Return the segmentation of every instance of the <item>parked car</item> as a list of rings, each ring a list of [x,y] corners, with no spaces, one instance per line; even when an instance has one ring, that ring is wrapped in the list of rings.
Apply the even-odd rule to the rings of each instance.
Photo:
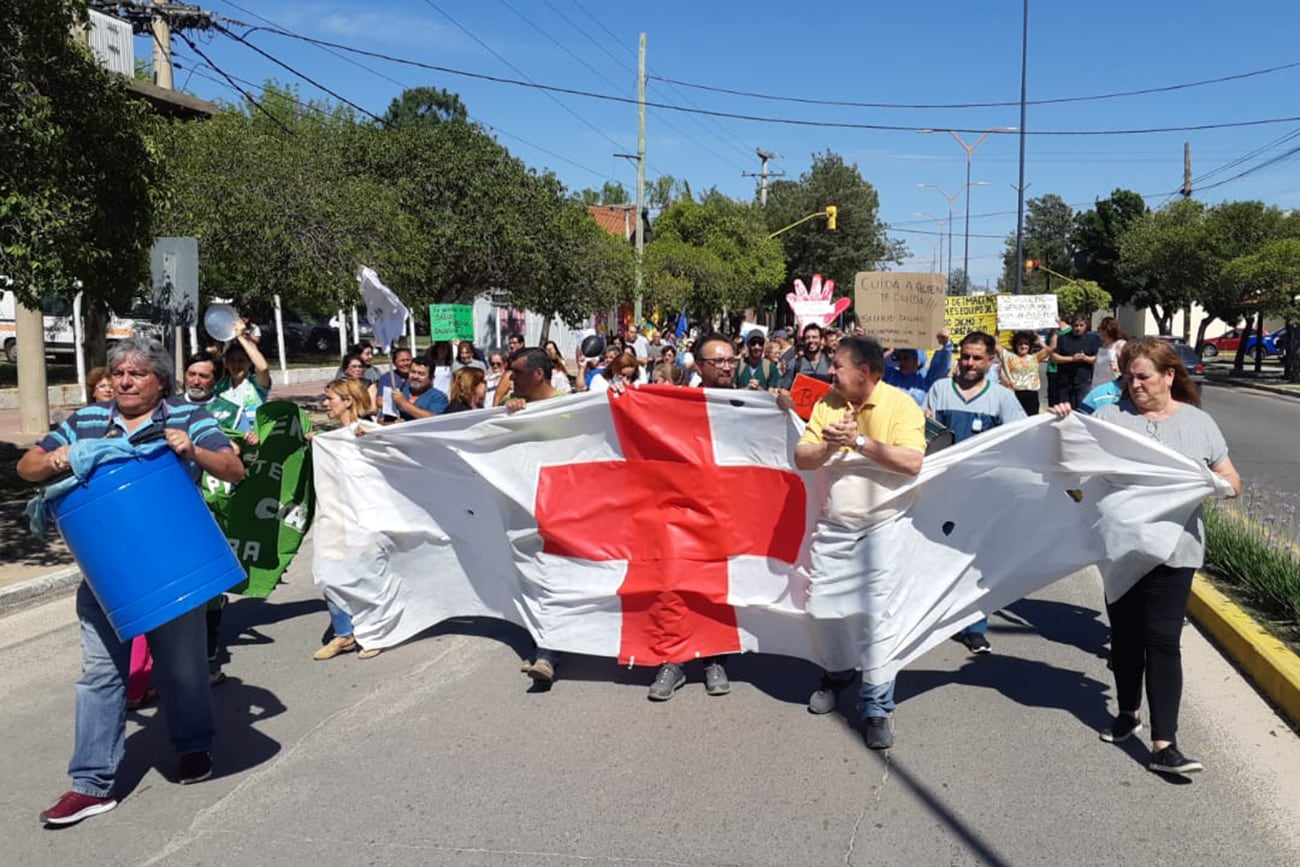
[[[332,320],[320,317],[306,317],[294,311],[282,310],[286,355],[293,356],[308,354],[337,354],[339,349],[339,339],[337,327]],[[278,355],[277,334],[273,316],[264,324],[258,323],[263,336],[260,345],[263,352],[271,356]],[[365,318],[361,317],[358,322],[361,340],[373,340],[373,329]],[[349,341],[351,338],[351,324],[349,319],[348,325]]]
[[[1199,390],[1205,382],[1205,369],[1201,358],[1190,345],[1180,342],[1170,343],[1178,353],[1192,380]]]
[[[1202,343],[1201,355],[1205,358],[1212,358],[1221,353],[1235,355],[1239,348],[1243,335],[1242,329],[1234,328],[1214,338],[1208,338]],[[1263,355],[1275,355],[1277,351],[1275,341],[1275,332],[1264,334],[1263,349]],[[1257,333],[1251,332],[1246,338],[1246,353],[1251,356],[1260,354],[1258,347],[1259,342]]]

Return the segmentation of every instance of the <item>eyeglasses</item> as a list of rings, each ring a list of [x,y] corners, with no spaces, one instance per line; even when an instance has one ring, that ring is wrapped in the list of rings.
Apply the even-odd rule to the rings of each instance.
[[[712,359],[700,359],[700,363],[708,365],[717,368],[735,368],[738,361],[734,358],[714,358]]]

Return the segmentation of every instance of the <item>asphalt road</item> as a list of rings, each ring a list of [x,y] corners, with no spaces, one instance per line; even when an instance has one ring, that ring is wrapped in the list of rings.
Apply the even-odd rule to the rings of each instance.
[[[1097,578],[1083,572],[991,619],[995,654],[971,659],[956,642],[938,647],[899,678],[898,745],[886,756],[869,752],[841,714],[811,717],[803,705],[817,675],[806,663],[767,655],[733,660],[733,694],[709,699],[695,680],[665,705],[646,701],[647,670],[623,671],[604,659],[573,659],[551,692],[535,693],[517,667],[531,642],[515,628],[492,622],[454,622],[367,662],[350,656],[319,663],[308,658],[328,621],[302,556],[271,602],[236,600],[227,611],[231,681],[216,690],[220,737],[213,780],[185,788],[168,781],[175,764],[156,708],[131,715],[122,778],[126,796],[118,810],[64,830],[43,830],[35,816],[65,789],[79,640],[69,599],[9,616],[0,629],[0,730],[5,731],[0,818],[5,864],[262,864],[646,865],[1109,864],[1300,864],[1300,741],[1192,628],[1185,635],[1187,682],[1181,743],[1208,767],[1192,780],[1169,781],[1145,771],[1146,744],[1103,745],[1094,730],[1107,723],[1111,682],[1102,653],[1106,635]]]
[[[1230,454],[1248,490],[1265,502],[1300,506],[1300,399],[1247,389],[1207,384],[1203,390],[1203,408],[1215,418],[1228,442]]]

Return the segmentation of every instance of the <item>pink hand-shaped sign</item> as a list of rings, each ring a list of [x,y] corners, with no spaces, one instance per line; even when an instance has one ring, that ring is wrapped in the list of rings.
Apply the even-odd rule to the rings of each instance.
[[[800,278],[794,280],[795,291],[786,295],[787,301],[796,318],[797,324],[800,329],[811,322],[824,327],[832,322],[851,305],[851,298],[834,298],[834,280],[824,280],[820,274],[814,274],[810,291]]]

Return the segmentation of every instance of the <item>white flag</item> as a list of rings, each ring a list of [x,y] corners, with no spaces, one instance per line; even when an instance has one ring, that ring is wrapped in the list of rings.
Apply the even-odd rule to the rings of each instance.
[[[389,288],[380,281],[375,271],[368,267],[362,267],[357,276],[360,286],[360,291],[367,309],[367,317],[373,328],[376,342],[385,353],[395,340],[404,335],[406,319],[410,314],[408,309]]]

